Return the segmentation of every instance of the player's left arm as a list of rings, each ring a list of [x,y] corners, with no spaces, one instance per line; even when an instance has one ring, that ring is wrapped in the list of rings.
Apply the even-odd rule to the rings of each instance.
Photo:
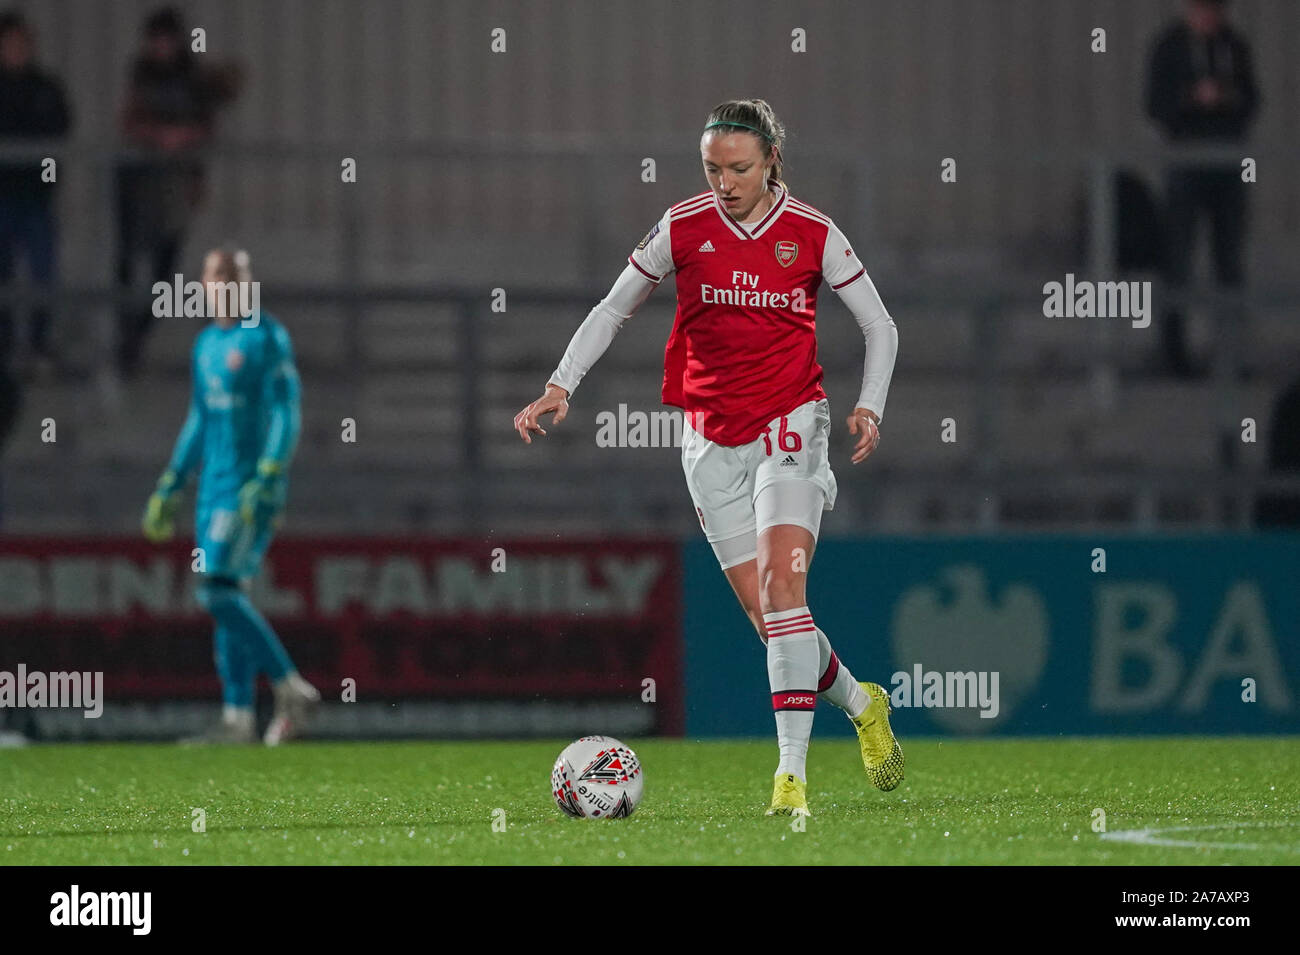
[[[245,522],[253,523],[274,517],[284,507],[286,476],[301,433],[300,381],[287,331],[277,325],[273,331],[263,389],[263,397],[268,414],[268,428],[254,478],[245,484],[240,493],[240,513]]]
[[[851,460],[855,465],[865,459],[878,445],[880,438],[879,428],[897,354],[898,342],[897,329],[869,276],[839,229],[832,224],[829,229],[823,255],[823,277],[848,308],[863,332],[866,353],[864,361],[863,380],[857,405],[847,421],[850,433],[858,438]]]
[[[202,337],[196,341],[191,354],[191,397],[187,415],[176,441],[172,455],[166,468],[158,480],[155,490],[148,499],[142,522],[142,529],[146,538],[155,543],[167,542],[174,536],[176,518],[179,507],[179,495],[202,459],[204,431],[206,422],[205,399],[202,389],[202,377],[199,370],[199,356],[202,342]]]

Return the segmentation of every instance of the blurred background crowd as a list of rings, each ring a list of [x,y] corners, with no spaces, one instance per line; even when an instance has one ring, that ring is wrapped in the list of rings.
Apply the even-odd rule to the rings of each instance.
[[[793,193],[832,216],[855,244],[900,329],[900,354],[879,454],[867,480],[841,483],[841,517],[827,532],[1077,527],[1162,528],[1300,524],[1300,290],[1292,265],[1300,248],[1295,112],[1300,106],[1294,9],[1289,0],[974,4],[945,1],[796,6],[755,0],[677,7],[671,18],[630,0],[533,4],[196,1],[182,6],[47,0],[0,12],[0,528],[16,534],[130,533],[182,417],[196,319],[153,317],[153,283],[195,279],[204,250],[230,240],[250,250],[264,305],[291,329],[304,378],[305,425],[288,525],[296,531],[366,533],[694,531],[675,450],[597,447],[595,418],[601,411],[654,410],[673,295],[660,290],[584,384],[568,421],[531,454],[514,439],[510,417],[540,389],[575,327],[617,274],[629,249],[669,204],[705,189],[695,149],[701,121],[713,103],[734,95],[768,98],[791,131],[786,167]],[[1071,274],[1101,281],[1151,280],[1156,290],[1153,323],[1044,317],[1043,286]],[[818,322],[832,405],[856,395],[862,339],[830,295]],[[938,440],[943,418],[959,423],[956,443]],[[341,419],[357,421],[357,443],[340,442]],[[792,50],[793,30],[804,30],[806,53]],[[572,493],[599,480],[601,495]]]

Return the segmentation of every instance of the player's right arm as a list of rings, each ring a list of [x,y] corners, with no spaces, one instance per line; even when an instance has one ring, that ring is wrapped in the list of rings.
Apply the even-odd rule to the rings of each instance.
[[[662,279],[674,269],[669,236],[669,211],[662,218],[629,256],[629,262],[607,295],[595,306],[575,333],[541,396],[521,410],[514,418],[514,428],[526,443],[531,443],[531,433],[547,434],[538,421],[542,415],[553,413],[553,424],[559,424],[567,415],[569,398],[587,372],[604,353],[628,319],[639,309]]]
[[[158,481],[155,491],[149,498],[142,524],[144,535],[152,542],[168,541],[174,534],[178,495],[201,460],[205,410],[198,371],[198,346],[197,341],[192,357],[192,382],[191,399],[187,415],[177,439],[170,462]]]

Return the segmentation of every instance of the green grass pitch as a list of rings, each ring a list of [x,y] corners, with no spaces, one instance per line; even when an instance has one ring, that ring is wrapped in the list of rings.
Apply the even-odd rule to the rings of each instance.
[[[964,741],[904,738],[908,779],[892,794],[868,786],[854,742],[814,741],[809,762],[811,818],[799,833],[788,818],[764,818],[777,753],[774,742],[629,740],[645,766],[647,790],[639,810],[628,820],[584,821],[563,818],[549,795],[549,770],[565,741],[514,742],[303,743],[272,750],[259,747],[182,748],[174,745],[50,745],[0,752],[0,864],[1035,864],[1300,864],[1300,738],[1178,738]],[[1092,828],[1095,809],[1104,810],[1107,839]],[[206,832],[192,832],[195,808],[205,813]],[[496,809],[504,810],[505,832],[493,831]]]

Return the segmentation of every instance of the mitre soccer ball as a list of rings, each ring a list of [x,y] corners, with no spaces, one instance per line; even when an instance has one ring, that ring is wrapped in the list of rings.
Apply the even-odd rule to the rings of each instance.
[[[626,818],[635,811],[643,792],[643,777],[642,768],[636,754],[618,739],[602,736],[592,736],[579,739],[565,748],[557,759],[551,774],[552,792],[558,806],[567,815],[578,818]]]

